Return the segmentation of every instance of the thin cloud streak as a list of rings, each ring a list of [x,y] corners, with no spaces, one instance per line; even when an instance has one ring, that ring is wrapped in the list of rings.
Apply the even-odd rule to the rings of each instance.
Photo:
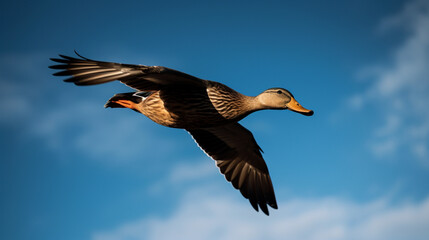
[[[380,28],[384,32],[400,28],[407,30],[408,37],[400,47],[394,51],[393,58],[389,67],[382,67],[378,66],[368,67],[374,71],[364,70],[365,75],[374,78],[374,82],[363,92],[354,96],[349,99],[350,106],[362,110],[362,106],[374,105],[380,114],[385,116],[384,123],[374,131],[370,146],[373,153],[381,158],[391,157],[402,149],[409,152],[424,165],[429,167],[428,155],[429,143],[429,111],[427,107],[429,99],[429,1],[415,1],[407,4],[401,13],[383,20]]]
[[[165,194],[165,189],[177,189],[182,186],[188,186],[194,184],[201,184],[202,182],[206,182],[213,178],[219,177],[220,179],[221,175],[214,161],[208,157],[201,159],[197,159],[194,161],[189,162],[185,162],[181,160],[178,160],[179,163],[171,167],[168,173],[163,177],[160,177],[158,182],[151,185],[148,190],[148,193],[157,195],[161,194]],[[180,190],[184,190],[181,187]]]

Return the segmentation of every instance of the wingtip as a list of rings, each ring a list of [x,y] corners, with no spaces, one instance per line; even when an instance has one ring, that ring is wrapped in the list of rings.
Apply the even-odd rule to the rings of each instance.
[[[277,203],[270,203],[269,206],[274,209],[278,209],[278,207]]]
[[[259,206],[263,213],[265,213],[268,217],[269,215],[269,211],[267,206],[266,203],[260,203]]]
[[[255,211],[259,212],[259,210],[258,206],[256,202],[253,202],[249,200],[249,201],[251,205],[254,209]]]
[[[78,56],[84,59],[86,59],[78,53],[76,49],[74,49],[74,53]]]
[[[271,215],[270,214],[267,208],[265,209],[261,208],[262,212],[267,216]]]
[[[54,69],[57,70],[62,69],[66,69],[67,67],[67,65],[63,64],[56,64],[58,65],[53,65],[49,66],[50,69]]]
[[[72,76],[71,78],[64,79],[63,82],[73,82],[74,84],[75,80]],[[76,85],[77,85],[77,84],[76,83]]]
[[[94,60],[85,57],[78,53],[77,50],[74,50],[74,53],[81,58],[88,61],[92,61]]]
[[[271,207],[274,209],[277,209],[277,205],[275,204],[270,203],[264,204],[266,203],[259,203],[259,204],[255,202],[253,203],[250,201],[249,201],[251,205],[255,210],[256,212],[260,212],[259,211],[260,208],[261,210],[265,215],[269,216],[270,214],[268,209],[267,204]]]

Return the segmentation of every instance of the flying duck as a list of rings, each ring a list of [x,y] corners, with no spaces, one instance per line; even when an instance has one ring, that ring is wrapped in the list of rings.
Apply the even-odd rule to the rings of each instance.
[[[283,88],[271,88],[254,97],[244,95],[219,82],[204,80],[170,68],[155,66],[124,64],[92,60],[81,56],[76,52],[79,58],[62,55],[58,58],[50,58],[58,64],[49,67],[59,71],[52,75],[59,76],[70,76],[63,81],[82,86],[100,84],[117,80],[135,90],[133,92],[121,93],[115,95],[106,102],[105,108],[129,108],[146,116],[153,121],[164,126],[184,129],[188,131],[200,148],[215,161],[221,172],[230,183],[247,199],[256,211],[260,208],[265,214],[269,216],[268,206],[274,209],[278,208],[273,187],[267,166],[261,153],[261,149],[255,140],[251,132],[238,123],[242,119],[253,112],[265,109],[287,109],[308,116],[313,115],[313,111],[305,108],[300,105],[289,91]]]

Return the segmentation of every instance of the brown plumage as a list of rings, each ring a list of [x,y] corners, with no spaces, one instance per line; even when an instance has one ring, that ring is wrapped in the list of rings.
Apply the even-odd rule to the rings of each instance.
[[[120,108],[128,108],[141,113],[157,123],[169,127],[186,129],[205,153],[213,159],[226,179],[248,199],[255,210],[261,209],[265,214],[269,214],[267,205],[277,210],[277,204],[269,172],[261,153],[261,149],[256,142],[251,132],[237,122],[254,111],[265,109],[288,109],[306,115],[312,115],[313,111],[303,108],[294,98],[290,92],[282,88],[271,88],[254,97],[246,96],[220,83],[201,79],[169,68],[154,66],[123,64],[91,60],[78,55],[81,59],[60,55],[61,58],[50,58],[60,64],[49,67],[60,71],[53,74],[57,76],[70,76],[65,82],[72,82],[78,85],[91,85],[104,83],[117,80],[138,91],[135,92],[116,94],[106,103],[105,107]]]

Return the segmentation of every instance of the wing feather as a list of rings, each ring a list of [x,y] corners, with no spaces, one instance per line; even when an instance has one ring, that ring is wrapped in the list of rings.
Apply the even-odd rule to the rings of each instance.
[[[277,205],[272,184],[266,164],[262,156],[260,148],[254,139],[252,133],[237,123],[233,123],[218,127],[199,129],[189,129],[188,131],[203,151],[215,161],[221,172],[225,177],[235,188],[240,190],[241,194],[248,199],[253,208],[257,211],[261,209],[265,214],[269,215],[267,205],[277,210]]]
[[[130,87],[140,91],[150,91],[159,90],[166,86],[177,85],[190,85],[194,86],[205,87],[204,82],[198,78],[182,72],[164,67],[156,66],[137,65],[108,62],[92,60],[81,56],[76,53],[80,58],[71,57],[59,54],[60,58],[51,58],[51,60],[60,64],[50,66],[51,69],[62,70],[53,74],[56,76],[71,76],[64,81],[74,83],[77,85],[89,85],[100,84],[113,81],[118,80]]]

